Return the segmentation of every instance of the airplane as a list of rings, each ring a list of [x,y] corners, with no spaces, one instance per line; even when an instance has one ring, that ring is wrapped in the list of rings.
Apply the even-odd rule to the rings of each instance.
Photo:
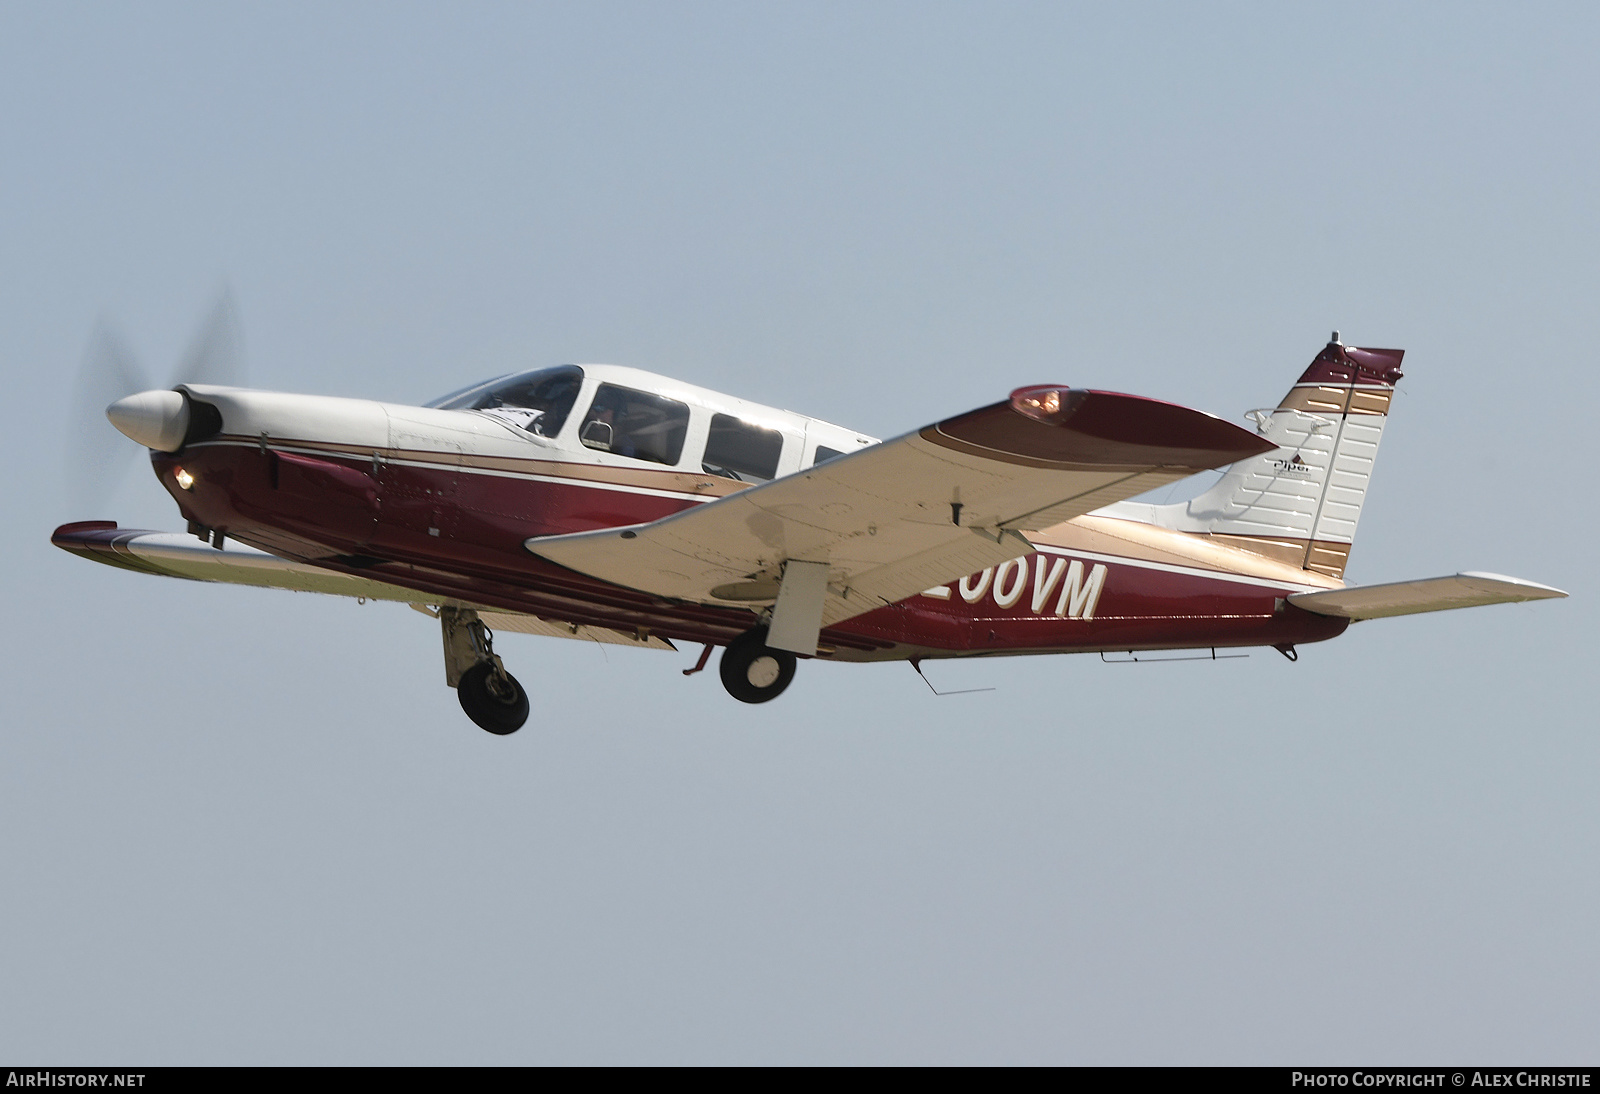
[[[1346,586],[1343,577],[1401,367],[1404,351],[1346,346],[1336,332],[1278,405],[1249,412],[1252,429],[1157,399],[1050,383],[1020,387],[1004,399],[886,440],[624,366],[571,364],[513,373],[464,388],[421,407],[187,382],[118,399],[104,411],[117,430],[148,449],[153,471],[187,522],[186,533],[123,529],[110,520],[62,524],[53,543],[95,561],[151,574],[405,603],[439,621],[447,683],[472,721],[494,735],[516,732],[529,716],[528,694],[494,651],[495,632],[517,632],[665,650],[701,643],[695,674],[721,645],[720,676],[729,695],[745,703],[767,703],[788,688],[799,661],[881,662],[1010,655],[1099,652],[1137,660],[1140,653],[1270,647],[1297,661],[1299,646],[1337,637],[1354,621],[1479,605],[1566,597],[1558,588],[1477,571],[1376,586]],[[1207,470],[1226,469],[1216,484],[1186,503],[1154,504],[1130,499]]]

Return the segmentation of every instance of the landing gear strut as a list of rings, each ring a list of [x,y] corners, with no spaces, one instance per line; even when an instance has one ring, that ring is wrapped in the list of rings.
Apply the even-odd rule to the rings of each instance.
[[[720,660],[719,671],[724,687],[736,700],[752,704],[770,701],[782,693],[792,681],[796,666],[795,653],[766,646],[767,628],[763,626],[751,630],[729,644]]]
[[[493,653],[492,634],[473,610],[441,606],[439,613],[443,637],[447,684],[457,690],[460,704],[470,719],[484,730],[497,735],[507,735],[521,728],[529,716],[529,700],[520,683],[505,670],[500,658]]]

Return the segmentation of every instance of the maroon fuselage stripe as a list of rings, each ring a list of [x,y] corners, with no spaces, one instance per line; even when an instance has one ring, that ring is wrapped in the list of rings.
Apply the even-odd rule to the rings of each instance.
[[[230,442],[195,445],[177,454],[151,453],[154,470],[187,519],[280,555],[418,591],[549,618],[687,641],[726,644],[754,624],[749,609],[680,603],[589,578],[533,556],[522,546],[527,538],[643,523],[692,507],[710,497],[638,492],[649,479],[630,474],[626,489],[598,480],[591,465],[573,465],[570,479],[551,461],[525,461],[535,479],[510,473],[508,461],[497,461],[498,475],[453,462],[406,462],[277,439],[271,448]],[[1273,645],[1325,640],[1342,632],[1348,621],[1301,611],[1283,602],[1296,588],[1085,557],[1085,575],[1100,561],[1107,569],[1090,618],[1058,617],[1054,592],[1037,612],[1033,603],[1055,560],[1075,557],[1067,552],[1031,557],[1021,566],[1026,586],[1015,602],[1002,608],[992,591],[971,604],[953,587],[947,600],[918,595],[825,629],[821,643],[845,660],[923,656]],[[77,550],[114,550],[115,533],[85,525],[59,545]],[[659,472],[662,493],[672,492],[685,476]],[[181,490],[173,478],[180,465],[195,479],[192,490]]]

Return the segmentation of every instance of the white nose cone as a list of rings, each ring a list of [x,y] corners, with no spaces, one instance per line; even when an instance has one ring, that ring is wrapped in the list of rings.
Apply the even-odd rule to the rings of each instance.
[[[117,429],[129,438],[150,449],[172,453],[181,447],[189,425],[189,409],[182,393],[169,391],[145,391],[119,400],[106,408],[106,416]]]

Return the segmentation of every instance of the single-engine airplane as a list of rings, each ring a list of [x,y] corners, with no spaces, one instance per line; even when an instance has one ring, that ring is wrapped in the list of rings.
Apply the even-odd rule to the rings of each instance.
[[[105,410],[114,427],[149,450],[154,472],[188,523],[187,534],[121,529],[107,520],[62,525],[52,542],[95,561],[160,575],[404,602],[440,620],[446,677],[470,719],[493,734],[513,733],[528,719],[528,696],[493,650],[494,630],[668,649],[678,642],[704,644],[695,673],[718,645],[724,687],[744,703],[771,701],[788,687],[799,659],[872,662],[999,655],[1272,647],[1296,660],[1297,646],[1336,637],[1354,620],[1567,595],[1546,585],[1480,572],[1358,588],[1342,581],[1404,351],[1345,346],[1335,334],[1276,407],[1250,412],[1254,431],[1165,401],[1054,384],[1020,387],[1003,400],[886,440],[626,367],[573,364],[500,376],[418,407],[192,383],[126,396]],[[1223,477],[1192,501],[1161,505],[1127,500],[1210,468]]]

